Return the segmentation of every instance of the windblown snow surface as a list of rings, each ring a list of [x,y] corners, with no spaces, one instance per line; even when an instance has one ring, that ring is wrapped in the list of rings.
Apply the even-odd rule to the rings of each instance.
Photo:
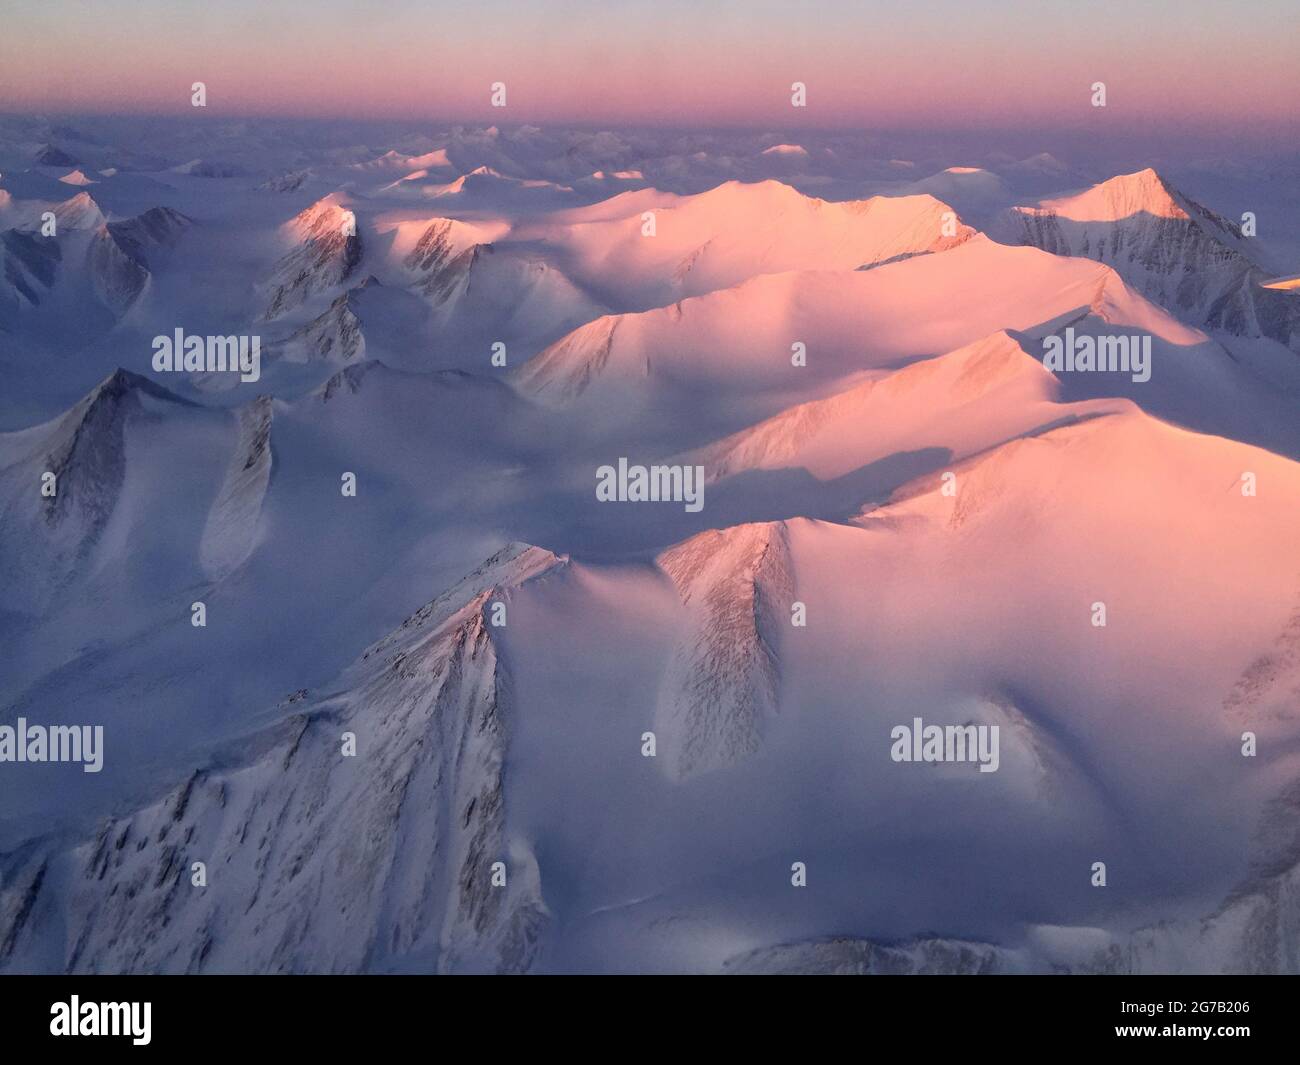
[[[1033,154],[971,153],[809,134],[693,134],[454,127],[441,133],[243,123],[222,135],[88,118],[84,139],[35,119],[2,119],[0,134],[0,725],[102,725],[103,767],[0,760],[0,972],[1299,972],[1300,949],[1300,295],[1272,281],[1297,273],[1296,160],[1266,160],[1226,181],[1207,163]],[[999,764],[894,761],[891,731],[916,720],[998,728]],[[259,337],[259,374],[154,370],[155,337]],[[597,469],[623,463],[700,468],[703,501],[601,501]],[[1044,352],[1063,338],[1150,350],[1149,374],[1052,368]],[[1265,237],[1234,223],[1244,197],[1272,222]]]

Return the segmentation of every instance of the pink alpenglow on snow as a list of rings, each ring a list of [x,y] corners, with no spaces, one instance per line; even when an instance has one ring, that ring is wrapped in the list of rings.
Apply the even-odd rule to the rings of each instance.
[[[1295,20],[1282,4],[970,5],[433,2],[113,5],[48,0],[4,11],[0,102],[0,973],[1295,973],[1300,967],[1296,781],[1300,763],[1300,214]]]

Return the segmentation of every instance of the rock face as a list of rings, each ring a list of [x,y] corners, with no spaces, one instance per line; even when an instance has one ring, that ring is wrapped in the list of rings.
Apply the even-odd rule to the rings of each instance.
[[[477,256],[485,245],[474,241],[472,231],[467,227],[451,219],[437,218],[432,220],[403,261],[405,268],[418,278],[416,289],[436,306],[450,302],[467,286],[470,271]]]
[[[55,283],[62,256],[59,242],[11,228],[0,234],[0,311],[7,307],[11,310],[38,306]]]
[[[312,176],[309,170],[287,172],[269,179],[256,187],[260,191],[264,191],[284,193],[295,192]]]
[[[735,763],[758,751],[765,727],[778,711],[780,680],[777,636],[796,596],[784,523],[745,526],[703,533],[665,552],[657,561],[672,580],[688,613],[663,680],[656,715],[656,731],[667,738],[665,764],[670,774],[681,779]]]
[[[13,547],[0,552],[0,573],[13,603],[38,603],[73,578],[107,526],[118,503],[126,472],[126,441],[131,426],[150,416],[148,409],[158,404],[179,408],[191,405],[146,379],[120,369],[101,382],[66,413],[44,425],[0,438],[0,541]],[[55,495],[38,497],[35,488],[45,473],[54,474]]]
[[[272,464],[271,433],[273,408],[270,396],[263,396],[237,411],[237,440],[219,492],[210,509],[199,547],[200,564],[211,579],[221,579],[239,567],[252,553],[258,542],[260,516],[270,483]]]
[[[275,346],[275,354],[291,362],[352,362],[364,358],[366,345],[361,321],[354,308],[356,289],[352,289],[336,298],[324,312],[295,331],[282,342]]]
[[[117,315],[125,313],[143,294],[151,277],[149,256],[153,251],[171,249],[192,223],[185,215],[167,207],[157,207],[124,221],[104,223],[95,230],[87,251],[87,265],[96,294],[102,303]]]
[[[284,231],[295,241],[294,246],[278,262],[268,283],[269,298],[263,317],[269,321],[298,307],[312,296],[341,284],[351,276],[361,261],[362,251],[361,238],[357,232],[355,214],[331,195],[309,207],[289,222]]]
[[[68,230],[95,230],[106,223],[106,219],[99,206],[89,193],[83,191],[54,206],[53,211],[57,224],[57,231],[62,233]],[[39,228],[39,223],[32,221],[28,228]]]
[[[564,564],[545,550],[516,544],[505,549],[365,652],[327,695],[291,695],[275,724],[220,755],[154,804],[106,823],[94,838],[71,845],[38,840],[0,859],[0,966],[80,972],[350,971],[411,966],[449,970],[519,971],[531,964],[548,920],[535,861],[527,847],[506,837],[503,773],[513,699],[509,672],[500,660],[485,611],[521,583]],[[220,891],[195,885],[197,862]]]
[[[1038,247],[1054,254],[1088,257],[1112,266],[1135,289],[1192,323],[1231,334],[1250,337],[1270,337],[1300,352],[1300,303],[1280,291],[1261,287],[1273,273],[1255,261],[1253,249],[1239,226],[1185,196],[1152,169],[1116,177],[1077,195],[1011,211],[1010,224],[1013,242]]]
[[[143,293],[151,276],[147,264],[131,252],[128,247],[116,239],[106,224],[96,232],[89,247],[87,260],[97,297],[106,306],[116,314],[123,314]]]

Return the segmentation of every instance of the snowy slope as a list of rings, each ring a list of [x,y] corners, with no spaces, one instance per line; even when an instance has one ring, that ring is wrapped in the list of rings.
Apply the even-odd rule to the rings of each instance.
[[[749,471],[802,466],[822,481],[835,478],[895,453],[939,444],[961,458],[1059,419],[1082,416],[1084,410],[1067,411],[1056,403],[1059,382],[1013,336],[1003,331],[950,353],[910,365],[881,378],[871,378],[831,396],[795,406],[704,449],[697,457],[713,481]]]
[[[34,848],[6,862],[0,906],[0,964],[47,965],[72,971],[340,971],[385,967],[389,959],[417,953],[433,968],[527,969],[547,920],[534,861],[504,830],[502,774],[516,695],[500,662],[486,613],[516,586],[564,563],[548,552],[517,545],[503,551],[370,648],[328,695],[290,698],[279,723],[234,745],[153,806],[105,824],[94,840],[65,852]],[[191,863],[198,859],[210,870],[206,887],[192,887]],[[508,881],[494,888],[490,865],[499,859],[508,863]],[[356,762],[341,755],[348,735],[356,741]],[[63,928],[58,943],[50,919]]]
[[[660,193],[628,193],[601,204],[564,213],[536,230],[534,235],[561,250],[570,271],[615,305],[641,310],[734,285],[753,275],[803,269],[852,269],[897,258],[956,247],[974,235],[945,204],[927,195],[833,203],[805,196],[786,184],[772,180],[749,184],[730,181],[701,194],[669,198]],[[648,235],[646,214],[653,215],[654,236]]]
[[[724,390],[731,398],[769,390],[782,404],[857,371],[892,368],[916,357],[954,349],[1002,328],[1031,329],[1090,306],[1101,283],[1113,273],[1098,264],[1009,247],[978,237],[943,255],[923,256],[865,271],[799,272],[758,276],[737,286],[647,312],[604,317],[578,329],[537,356],[517,374],[521,389],[550,403],[583,403],[587,408],[632,406],[660,390]],[[1117,278],[1111,287],[1120,294],[1113,318],[1144,329],[1162,329],[1172,340],[1197,336],[1124,290]],[[792,344],[805,344],[807,366],[792,365]]]
[[[1134,935],[1134,968],[1199,948],[1209,934],[1193,918],[1214,914],[1235,887],[1255,884],[1290,928],[1294,910],[1249,872],[1287,854],[1249,831],[1289,773],[1284,754],[1252,766],[1236,750],[1235,732],[1252,725],[1284,748],[1300,722],[1288,709],[1285,674],[1240,698],[1239,678],[1255,656],[1295,627],[1297,583],[1275,578],[1293,540],[1297,465],[1239,444],[1177,430],[1130,410],[999,447],[956,467],[958,494],[947,498],[930,479],[866,510],[852,527],[800,520],[702,534],[657,559],[666,587],[649,597],[634,572],[529,582],[557,565],[551,553],[513,547],[379,642],[322,695],[294,698],[268,732],[223,755],[162,802],[117,819],[73,850],[38,840],[6,858],[7,963],[30,965],[50,943],[41,923],[61,913],[78,931],[40,965],[123,969],[558,968],[784,969],[803,965],[1037,971],[1069,954],[1080,971],[1099,965],[1095,922],[1115,922],[1114,942]],[[890,727],[915,715],[1002,725],[1000,772],[890,763]],[[1249,931],[1263,897],[1229,904],[1212,926],[1220,965],[1286,968],[1293,938],[1261,950]],[[627,679],[659,676],[659,683],[621,707],[572,700],[574,690],[600,691],[615,664]],[[609,768],[583,780],[558,750],[592,713],[615,715],[593,732],[583,758]],[[967,944],[886,947],[912,927],[969,927]],[[1142,899],[1174,893],[1187,923],[1144,932]],[[1022,878],[996,915],[971,906],[1011,865]],[[573,625],[604,628],[599,656],[563,655]],[[859,946],[786,948],[832,936],[848,922],[865,933]],[[1229,491],[1244,466],[1275,488],[1257,499]],[[1107,895],[1088,887],[1088,866],[1103,856],[1116,882]],[[972,838],[1001,855],[989,868],[962,866]],[[339,753],[346,731],[357,735],[365,785]],[[965,867],[974,894],[943,892],[944,872]],[[510,872],[499,897],[481,879],[499,856]],[[188,863],[210,854],[208,888],[191,887]],[[100,879],[136,890],[129,904],[106,903]],[[658,734],[657,763],[636,756],[644,727]],[[808,896],[788,883],[793,858],[810,868]],[[809,608],[808,628],[786,627],[795,596]],[[1088,623],[1096,598],[1111,607],[1107,629]],[[497,600],[511,611],[498,636],[488,619]],[[1229,544],[1244,553],[1230,571],[1214,566]],[[587,871],[580,889],[565,873],[583,854]],[[1160,814],[1173,805],[1185,812],[1181,831]],[[1167,860],[1194,841],[1194,863]],[[1195,541],[1170,537],[1187,526],[1203,530]],[[1045,944],[1044,915],[1061,931]],[[918,655],[943,664],[917,673]],[[321,924],[342,907],[349,921]]]

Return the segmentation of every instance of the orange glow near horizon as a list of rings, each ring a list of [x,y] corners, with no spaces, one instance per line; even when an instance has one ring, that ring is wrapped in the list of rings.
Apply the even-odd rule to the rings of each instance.
[[[439,5],[389,5],[372,13],[333,0],[282,5],[270,11],[236,0],[212,12],[180,0],[171,5],[140,4],[128,15],[97,6],[46,0],[8,14],[0,73],[0,111],[184,113],[193,81],[207,85],[209,113],[314,118],[442,118],[472,121],[841,127],[1046,125],[1067,128],[1188,128],[1214,133],[1296,129],[1300,70],[1286,32],[1243,49],[1189,15],[1154,35],[1123,13],[1114,33],[1069,21],[1067,8],[1046,2],[1021,11],[1007,3],[1005,24],[921,3],[906,21],[853,5],[825,4],[825,17],[797,17],[762,0],[695,13],[675,0],[656,5],[489,3],[484,11],[439,13]],[[1090,86],[1099,79],[1107,84],[1108,107],[1092,108]],[[507,83],[507,108],[489,106],[490,85]],[[807,83],[807,108],[790,106],[793,81]]]

